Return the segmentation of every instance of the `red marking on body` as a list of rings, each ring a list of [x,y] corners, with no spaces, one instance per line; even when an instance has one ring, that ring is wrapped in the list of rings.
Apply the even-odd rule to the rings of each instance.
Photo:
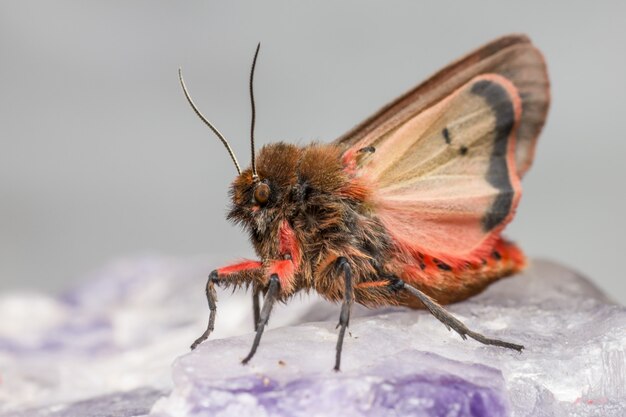
[[[324,271],[328,268],[336,261],[339,256],[339,255],[333,253],[329,251],[329,254],[323,259],[318,263],[317,268],[318,271]]]
[[[468,262],[453,264],[447,264],[450,268],[443,268],[436,260],[443,261],[430,255],[414,252],[407,256],[399,257],[399,275],[408,282],[435,288],[447,288],[452,292],[454,287],[483,279],[485,274],[493,274],[499,271],[506,271],[513,272],[522,270],[526,265],[526,259],[522,251],[514,244],[503,239],[499,238],[493,245],[483,259],[476,262]],[[497,256],[493,255],[497,252]]]
[[[293,289],[295,272],[296,270],[294,263],[290,260],[280,260],[278,261],[272,261],[269,266],[268,271],[269,277],[275,274],[278,276],[281,288],[285,292],[289,293]]]
[[[287,221],[283,220],[280,227],[279,234],[279,250],[281,256],[290,255],[292,262],[296,265],[300,265],[301,255],[301,250],[295,235],[295,233]]]
[[[357,168],[356,161],[357,152],[355,148],[351,148],[345,152],[342,156],[342,164],[344,165],[344,169],[347,173],[351,174],[355,173]]]
[[[434,257],[418,252],[411,252],[411,257],[408,259],[404,259],[405,263],[402,267],[402,272],[401,276],[409,281],[419,282],[423,284],[431,284],[433,280],[440,279],[441,274],[444,272],[453,272],[456,267],[451,266],[452,271],[442,271],[434,260]]]
[[[382,281],[366,282],[360,283],[355,286],[357,288],[363,289],[374,288],[385,287],[389,285],[391,281],[384,280]]]
[[[218,275],[226,275],[252,269],[261,268],[262,266],[262,262],[250,260],[246,260],[239,263],[227,266],[217,269]]]
[[[279,255],[285,259],[271,262],[268,269],[268,275],[277,274],[280,282],[282,291],[287,292],[292,292],[294,285],[294,278],[299,267],[302,255],[300,246],[298,243],[295,232],[286,220],[282,220],[278,233],[279,243]]]
[[[339,190],[339,194],[343,196],[357,200],[363,201],[372,195],[371,189],[362,178],[353,178]]]

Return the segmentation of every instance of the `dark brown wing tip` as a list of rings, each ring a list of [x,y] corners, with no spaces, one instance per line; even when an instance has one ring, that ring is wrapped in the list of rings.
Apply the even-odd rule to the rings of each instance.
[[[494,41],[503,40],[510,40],[511,43],[532,43],[531,40],[528,35],[527,35],[523,33],[510,33],[512,34],[503,35],[500,37],[495,39]]]
[[[453,66],[456,64],[460,64],[469,61],[473,58],[483,59],[501,51],[512,46],[524,44],[532,44],[530,38],[524,34],[508,34],[495,39],[475,49],[448,66]]]
[[[449,80],[460,72],[496,54],[513,47],[527,45],[538,51],[532,44],[531,40],[527,35],[514,33],[499,37],[473,50],[469,53],[453,61],[447,66],[432,75],[420,84],[380,109],[375,113],[334,141],[334,143],[346,149],[353,145],[365,136],[384,125],[390,129],[395,126],[388,126],[387,122],[403,109],[415,101],[421,101],[417,108],[412,108],[416,112],[432,104],[442,97],[433,97],[429,100],[424,98],[431,96],[432,90],[440,84]],[[455,82],[455,86],[460,86],[464,82]],[[469,81],[469,75],[465,81]]]

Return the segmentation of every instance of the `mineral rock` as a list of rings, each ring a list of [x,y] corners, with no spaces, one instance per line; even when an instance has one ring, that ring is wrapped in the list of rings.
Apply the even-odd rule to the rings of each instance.
[[[256,357],[246,366],[239,365],[252,343],[253,334],[205,342],[195,351],[181,357],[174,364],[174,390],[168,398],[158,401],[152,411],[152,417],[181,416],[411,416],[626,416],[626,309],[612,304],[587,281],[574,273],[552,263],[538,261],[524,274],[498,282],[482,294],[468,301],[450,306],[450,310],[470,327],[485,334],[525,345],[523,353],[483,345],[471,340],[464,341],[426,312],[401,309],[388,309],[381,311],[357,311],[344,347],[342,373],[331,372],[335,350],[338,308],[321,302],[311,307],[311,317],[325,320],[267,331]]]
[[[242,292],[220,291],[215,334],[191,353],[187,347],[205,328],[208,311],[204,297],[204,284],[209,262],[147,259],[116,263],[87,280],[84,285],[58,297],[30,293],[0,296],[0,417],[129,416],[150,413],[151,417],[214,416],[583,416],[626,417],[626,308],[613,304],[585,279],[561,266],[538,260],[523,274],[497,282],[480,295],[447,308],[474,330],[527,347],[522,353],[482,345],[472,340],[464,341],[423,310],[392,309],[367,310],[356,305],[345,342],[341,373],[332,372],[339,307],[312,296],[276,307],[257,354],[247,366],[240,365],[253,340],[250,298]]]

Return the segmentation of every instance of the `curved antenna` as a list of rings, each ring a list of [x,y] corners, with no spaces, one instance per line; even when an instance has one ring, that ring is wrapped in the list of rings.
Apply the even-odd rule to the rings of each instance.
[[[252,113],[251,120],[251,164],[253,179],[258,179],[258,175],[256,170],[255,157],[255,145],[254,136],[255,120],[256,116],[255,111],[255,105],[253,87],[253,82],[256,63],[260,47],[260,43],[259,41],[254,55],[253,62],[251,67],[249,85],[251,104]]]
[[[187,89],[183,79],[182,73],[182,69],[179,68],[178,72],[181,85],[186,98],[189,103],[194,111],[197,115],[215,134],[222,142],[226,148],[230,156],[234,163],[236,168],[239,175],[241,174],[241,170],[237,160],[233,151],[229,144],[223,135],[202,115],[195,105],[190,96]]]

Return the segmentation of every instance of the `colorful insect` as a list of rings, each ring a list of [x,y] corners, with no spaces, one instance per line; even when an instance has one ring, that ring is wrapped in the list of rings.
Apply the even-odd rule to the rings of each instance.
[[[245,365],[255,354],[275,301],[285,301],[300,291],[314,290],[327,300],[342,303],[334,369],[340,370],[342,346],[353,302],[369,307],[392,306],[426,308],[449,329],[480,342],[521,351],[523,346],[487,337],[472,331],[440,306],[476,295],[493,281],[522,270],[526,259],[519,248],[501,237],[502,230],[512,219],[521,196],[520,180],[532,163],[537,138],[545,121],[549,104],[549,83],[544,58],[525,35],[512,35],[497,39],[446,67],[332,143],[297,146],[281,142],[264,146],[255,158],[253,77],[259,47],[255,53],[250,76],[250,92],[252,104],[251,166],[242,171],[226,139],[196,110],[179,71],[181,85],[192,108],[224,143],[239,172],[230,189],[232,204],[228,218],[246,228],[260,260],[248,260],[213,270],[205,288],[211,316],[205,333],[192,344],[192,350],[207,338],[214,328],[217,298],[214,285],[252,287],[256,336],[249,354],[242,361]],[[258,297],[264,293],[263,308]]]

